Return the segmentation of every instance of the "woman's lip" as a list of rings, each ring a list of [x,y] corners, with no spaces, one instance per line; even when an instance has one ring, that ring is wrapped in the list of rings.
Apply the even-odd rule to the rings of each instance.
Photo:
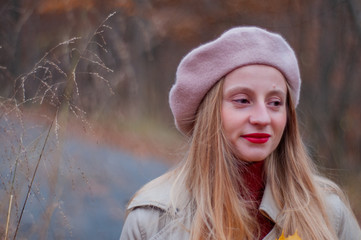
[[[271,136],[270,134],[264,133],[250,133],[252,134],[247,134],[241,136],[250,142],[258,144],[262,144],[267,142]]]

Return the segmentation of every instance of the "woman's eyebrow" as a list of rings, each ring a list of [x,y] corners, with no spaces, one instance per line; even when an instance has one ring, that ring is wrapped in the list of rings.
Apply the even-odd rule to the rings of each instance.
[[[254,91],[252,88],[243,86],[236,86],[225,90],[225,95],[227,95],[227,96],[235,94],[241,92],[246,93],[250,93]]]
[[[270,91],[267,95],[279,95],[285,98],[287,96],[287,92],[284,91],[279,89],[274,89]]]
[[[242,93],[247,94],[254,94],[255,90],[249,87],[243,86],[235,86],[224,90],[224,97],[229,98],[227,97],[231,97],[236,94]],[[288,93],[280,89],[271,89],[267,94],[267,96],[271,96],[274,95],[282,97],[284,99],[286,99]]]

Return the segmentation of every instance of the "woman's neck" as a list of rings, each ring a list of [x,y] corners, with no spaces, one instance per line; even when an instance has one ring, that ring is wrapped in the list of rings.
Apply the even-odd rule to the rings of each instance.
[[[244,197],[248,200],[258,202],[257,207],[256,205],[257,209],[259,205],[262,198],[265,186],[264,167],[264,161],[261,161],[257,162],[253,162],[244,164],[240,167],[240,171],[243,181],[242,180],[243,185],[244,186],[240,188],[245,190],[241,191],[243,196]]]
[[[274,225],[274,223],[262,214],[259,210],[260,203],[261,203],[265,187],[264,163],[264,161],[259,162],[248,163],[239,168],[242,175],[243,180],[243,184],[240,189],[241,189],[241,194],[245,199],[251,203],[250,207],[250,211],[254,214],[256,218],[260,228],[260,234],[258,239],[262,239],[270,232]]]

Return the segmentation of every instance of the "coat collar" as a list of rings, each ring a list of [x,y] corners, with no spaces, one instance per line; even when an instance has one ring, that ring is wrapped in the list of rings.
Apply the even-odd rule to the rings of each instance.
[[[137,192],[133,198],[130,202],[127,209],[130,211],[135,208],[148,206],[158,208],[164,211],[173,211],[177,212],[185,208],[185,206],[175,206],[171,209],[171,192],[173,181],[173,177],[166,175],[164,175],[150,182]],[[259,209],[264,214],[271,220],[276,223],[277,217],[280,212],[280,210],[275,201],[270,186],[267,182],[265,189]],[[189,198],[187,194],[187,190],[184,190],[185,196]]]
[[[274,222],[276,223],[277,218],[281,210],[280,209],[277,205],[273,196],[270,185],[271,184],[267,183],[265,189],[262,199],[259,209],[259,210]]]

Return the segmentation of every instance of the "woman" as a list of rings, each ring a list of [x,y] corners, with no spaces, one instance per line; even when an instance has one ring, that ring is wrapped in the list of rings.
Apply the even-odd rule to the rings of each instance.
[[[173,170],[144,186],[131,201],[128,207],[128,214],[120,239],[259,239],[278,239],[283,231],[286,236],[296,233],[304,240],[361,239],[360,228],[339,188],[330,181],[319,176],[303,145],[298,129],[295,109],[298,103],[301,80],[297,60],[293,51],[288,44],[280,35],[255,27],[238,27],[229,30],[215,40],[197,48],[184,57],[177,70],[176,81],[170,92],[170,105],[178,130],[189,137],[189,150],[183,162]]]

